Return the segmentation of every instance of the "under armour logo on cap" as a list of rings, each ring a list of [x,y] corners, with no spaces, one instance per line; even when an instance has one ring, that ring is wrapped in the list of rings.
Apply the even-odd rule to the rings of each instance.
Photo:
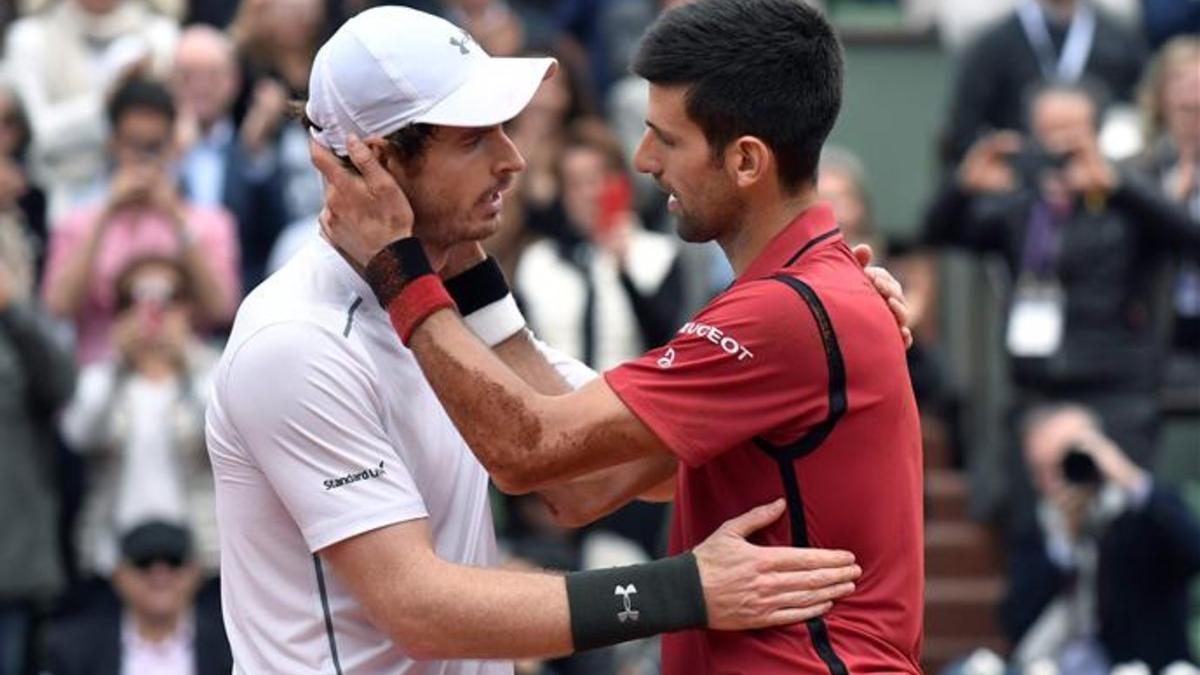
[[[468,46],[473,43],[473,39],[468,32],[463,30],[461,39],[457,39],[453,37],[450,38],[449,43],[454,46],[458,47],[462,55],[466,55],[470,53]]]
[[[319,49],[313,61],[306,112],[317,128],[311,132],[318,142],[340,155],[347,155],[346,136],[353,133],[360,138],[386,135],[413,123],[472,128],[491,127],[512,119],[527,105],[545,77],[554,71],[555,61],[547,58],[492,58],[465,30],[441,18],[406,7],[384,5],[366,10],[346,21]]]

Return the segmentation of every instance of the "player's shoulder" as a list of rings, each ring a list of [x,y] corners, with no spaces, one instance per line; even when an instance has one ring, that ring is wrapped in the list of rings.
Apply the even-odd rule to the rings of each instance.
[[[769,277],[740,281],[713,299],[679,330],[679,337],[693,337],[708,340],[720,344],[730,338],[738,343],[739,348],[763,353],[770,352],[782,356],[804,345],[821,340],[810,310],[806,310],[803,300],[786,284]],[[734,343],[730,342],[724,346],[729,350]]]
[[[250,368],[266,372],[276,369],[288,371],[329,359],[354,363],[366,363],[363,347],[356,332],[348,330],[364,299],[323,268],[319,260],[313,260],[302,253],[252,291],[239,308],[222,359],[223,369]]]

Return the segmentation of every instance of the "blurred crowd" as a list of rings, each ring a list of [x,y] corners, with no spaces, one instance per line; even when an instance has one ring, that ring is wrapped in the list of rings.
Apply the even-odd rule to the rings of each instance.
[[[312,57],[325,38],[370,0],[16,0],[0,6],[0,457],[7,470],[0,511],[0,675],[230,673],[221,624],[214,490],[202,431],[209,376],[240,299],[316,236],[322,188],[290,104],[305,97]],[[826,148],[819,183],[849,241],[866,243],[906,287],[917,339],[908,359],[927,437],[952,445],[955,470],[972,471],[974,444],[962,433],[962,397],[947,372],[941,259],[950,248],[969,251],[1001,279],[998,324],[1012,402],[994,413],[1008,432],[992,491],[1000,495],[978,514],[1002,539],[1009,591],[997,611],[1009,649],[992,671],[973,658],[954,666],[958,672],[1108,673],[1118,664],[1141,662],[1151,672],[1196,659],[1196,609],[1188,590],[1200,571],[1200,525],[1173,482],[1155,477],[1167,401],[1200,420],[1200,4],[1192,0],[825,0],[825,8],[890,6],[909,32],[937,34],[956,68],[936,145],[941,164],[918,237],[898,242],[872,204],[869,166],[843,147]],[[486,245],[500,261],[535,333],[597,369],[609,368],[667,340],[689,315],[733,280],[719,249],[679,242],[654,182],[630,170],[630,159],[643,133],[647,85],[627,72],[639,35],[672,0],[415,0],[401,3],[440,14],[466,28],[492,55],[550,54],[562,67],[507,129],[528,164],[505,202],[502,229]],[[573,570],[646,560],[662,551],[667,507],[637,503],[580,532],[561,529],[537,498],[495,495],[497,526],[510,564]],[[658,648],[651,640],[553,662],[518,663],[518,674],[655,674]]]

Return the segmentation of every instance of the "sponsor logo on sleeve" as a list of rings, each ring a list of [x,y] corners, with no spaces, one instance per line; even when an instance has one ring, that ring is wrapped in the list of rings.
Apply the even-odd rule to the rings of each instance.
[[[382,460],[376,468],[367,468],[360,471],[333,478],[327,479],[323,482],[324,488],[328,491],[361,481],[373,479],[387,474]]]
[[[679,331],[679,335],[692,335],[698,338],[705,339],[715,345],[728,354],[735,357],[739,361],[754,359],[754,354],[733,337],[727,334],[720,328],[707,324],[695,322],[687,322]]]
[[[672,348],[667,348],[663,355],[657,360],[657,365],[662,369],[669,369],[674,364],[676,357],[676,351]]]

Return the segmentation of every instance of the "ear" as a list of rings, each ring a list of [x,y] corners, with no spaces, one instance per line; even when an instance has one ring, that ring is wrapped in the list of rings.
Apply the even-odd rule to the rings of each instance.
[[[730,143],[725,152],[725,166],[731,177],[739,188],[746,188],[762,183],[765,179],[773,177],[775,170],[774,154],[762,140],[754,136],[742,136]]]
[[[363,141],[372,152],[380,165],[390,173],[395,174],[395,166],[397,159],[392,146],[387,140],[381,137],[376,136],[367,138]]]

